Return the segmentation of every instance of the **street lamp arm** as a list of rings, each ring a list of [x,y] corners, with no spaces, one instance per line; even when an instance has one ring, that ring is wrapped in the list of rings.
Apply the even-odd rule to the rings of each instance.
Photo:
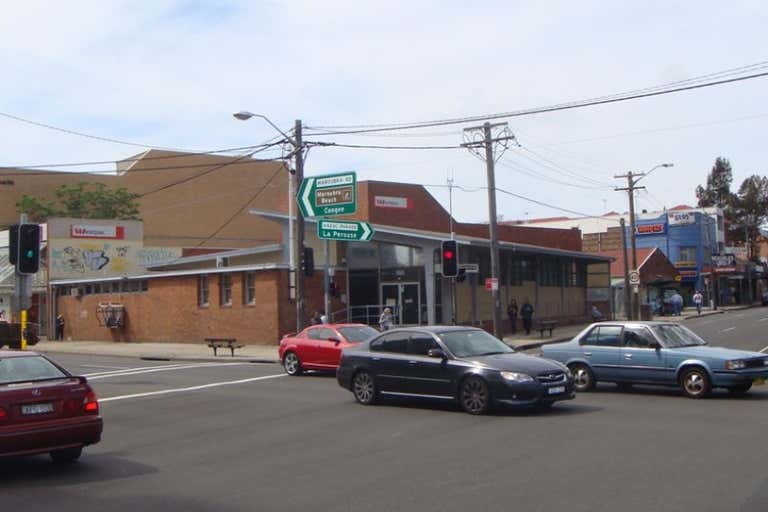
[[[294,146],[297,145],[295,140],[287,134],[275,124],[266,116],[262,114],[254,113],[247,111],[240,111],[233,114],[235,118],[242,121],[246,121],[254,117],[260,118],[264,120],[277,131],[290,143]]]
[[[636,184],[638,182],[645,177],[649,176],[652,172],[659,168],[670,168],[674,166],[674,164],[672,163],[662,163],[664,164],[659,164],[655,166],[649,170],[643,173],[639,173],[639,176],[635,181]]]

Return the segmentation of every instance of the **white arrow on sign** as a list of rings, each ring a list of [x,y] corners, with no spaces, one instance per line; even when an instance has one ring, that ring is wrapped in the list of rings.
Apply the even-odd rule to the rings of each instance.
[[[310,198],[311,193],[313,189],[315,178],[307,178],[305,187],[302,195],[301,200],[309,217],[314,217],[315,213]]]
[[[362,222],[364,223],[361,223],[362,232],[362,236],[361,240],[365,241],[369,239],[370,234],[371,236],[371,229],[369,228],[369,224],[366,222]]]

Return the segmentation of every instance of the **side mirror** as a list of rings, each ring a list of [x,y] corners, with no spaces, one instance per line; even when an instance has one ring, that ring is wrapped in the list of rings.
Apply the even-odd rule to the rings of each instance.
[[[445,353],[442,349],[431,349],[427,352],[428,357],[434,358],[447,359],[447,355]]]
[[[338,344],[342,341],[339,338],[335,337],[330,337],[329,336],[328,341],[333,342],[336,344]]]

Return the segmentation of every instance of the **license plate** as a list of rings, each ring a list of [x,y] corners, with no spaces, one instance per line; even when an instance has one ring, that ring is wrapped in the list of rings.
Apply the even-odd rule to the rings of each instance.
[[[39,404],[21,405],[21,411],[23,415],[29,415],[44,414],[48,413],[53,412],[54,408],[52,403],[43,403]]]
[[[566,388],[563,386],[556,386],[558,387],[553,387],[548,389],[548,394],[553,395],[551,394],[555,394],[564,393]]]
[[[753,384],[756,385],[763,385],[766,383],[766,379],[764,378],[757,378],[753,380]]]

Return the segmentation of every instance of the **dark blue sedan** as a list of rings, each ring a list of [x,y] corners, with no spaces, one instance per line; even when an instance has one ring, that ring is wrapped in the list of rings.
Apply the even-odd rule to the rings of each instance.
[[[703,398],[714,388],[725,388],[734,393],[745,393],[754,385],[764,385],[768,376],[768,354],[708,346],[706,342],[688,328],[677,323],[651,322],[602,322],[593,324],[568,342],[542,346],[543,356],[566,364],[574,375],[576,391],[588,391],[599,381],[615,382],[622,386],[634,384],[645,384],[679,386],[683,393],[690,398]]]

